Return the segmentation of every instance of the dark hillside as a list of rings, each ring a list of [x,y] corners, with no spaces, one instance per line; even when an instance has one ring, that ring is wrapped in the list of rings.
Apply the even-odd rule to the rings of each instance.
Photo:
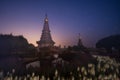
[[[0,38],[0,55],[5,55],[18,54],[26,54],[32,51],[29,50],[34,49],[35,52],[35,48],[34,45],[29,44],[27,40],[28,39],[26,39],[22,36],[13,36],[12,34],[8,35],[2,35],[1,33]]]

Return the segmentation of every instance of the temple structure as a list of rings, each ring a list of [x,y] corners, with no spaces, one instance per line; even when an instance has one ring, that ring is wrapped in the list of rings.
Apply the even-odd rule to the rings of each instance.
[[[81,38],[80,33],[79,34],[78,44],[76,44],[80,47],[82,47],[83,46]]]
[[[48,18],[46,14],[44,21],[43,29],[42,32],[41,36],[40,41],[37,41],[38,47],[38,48],[45,47],[50,47],[54,46],[55,43],[52,39],[50,32],[48,20]]]

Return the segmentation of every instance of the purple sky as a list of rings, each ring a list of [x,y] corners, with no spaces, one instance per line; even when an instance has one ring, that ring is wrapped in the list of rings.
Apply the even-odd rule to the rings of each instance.
[[[28,43],[32,43],[37,46],[36,41],[40,40],[41,32],[42,32],[45,15],[47,13],[49,21],[49,24],[53,40],[56,42],[56,46],[57,45],[61,44],[62,46],[65,45],[73,45],[77,44],[78,36],[79,32],[81,35],[81,37],[84,45],[90,47],[95,46],[95,43],[100,39],[104,37],[116,34],[120,34],[120,0],[0,0],[0,33],[4,34],[8,34],[12,33],[14,35],[22,35],[30,42]]]

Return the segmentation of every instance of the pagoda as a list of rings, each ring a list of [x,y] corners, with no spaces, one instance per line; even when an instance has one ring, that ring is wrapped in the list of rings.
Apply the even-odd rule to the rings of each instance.
[[[50,47],[54,46],[55,42],[53,41],[51,36],[48,22],[48,18],[46,14],[44,21],[43,29],[42,32],[41,36],[40,41],[37,41],[38,47],[38,48],[45,47]]]
[[[82,47],[83,46],[82,41],[80,36],[80,32],[79,35],[78,44],[76,44],[80,47]]]

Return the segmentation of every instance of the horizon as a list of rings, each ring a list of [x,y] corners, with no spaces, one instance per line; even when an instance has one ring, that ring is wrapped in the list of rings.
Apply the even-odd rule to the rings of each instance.
[[[102,0],[98,1],[92,0],[91,1],[87,0],[84,1],[80,0],[81,1],[74,0],[68,1],[70,0],[60,0],[62,1],[50,0],[52,1],[47,0],[43,1],[44,0],[28,0],[10,0],[12,1],[6,0],[1,0],[0,3],[0,24],[1,30],[0,28],[0,33],[5,34],[22,35],[28,40],[28,42],[33,44],[36,46],[37,46],[36,41],[40,40],[40,39],[42,32],[44,21],[45,15],[47,12],[49,23],[49,25],[51,33],[52,39],[55,41],[56,45],[55,43],[56,46],[60,45],[62,46],[67,45],[65,46],[73,45],[77,45],[79,34],[80,33],[82,39],[83,45],[87,46],[88,47],[95,47],[95,43],[99,40],[105,37],[117,34],[120,34],[120,1],[118,0],[112,0],[106,1],[108,0]]]

